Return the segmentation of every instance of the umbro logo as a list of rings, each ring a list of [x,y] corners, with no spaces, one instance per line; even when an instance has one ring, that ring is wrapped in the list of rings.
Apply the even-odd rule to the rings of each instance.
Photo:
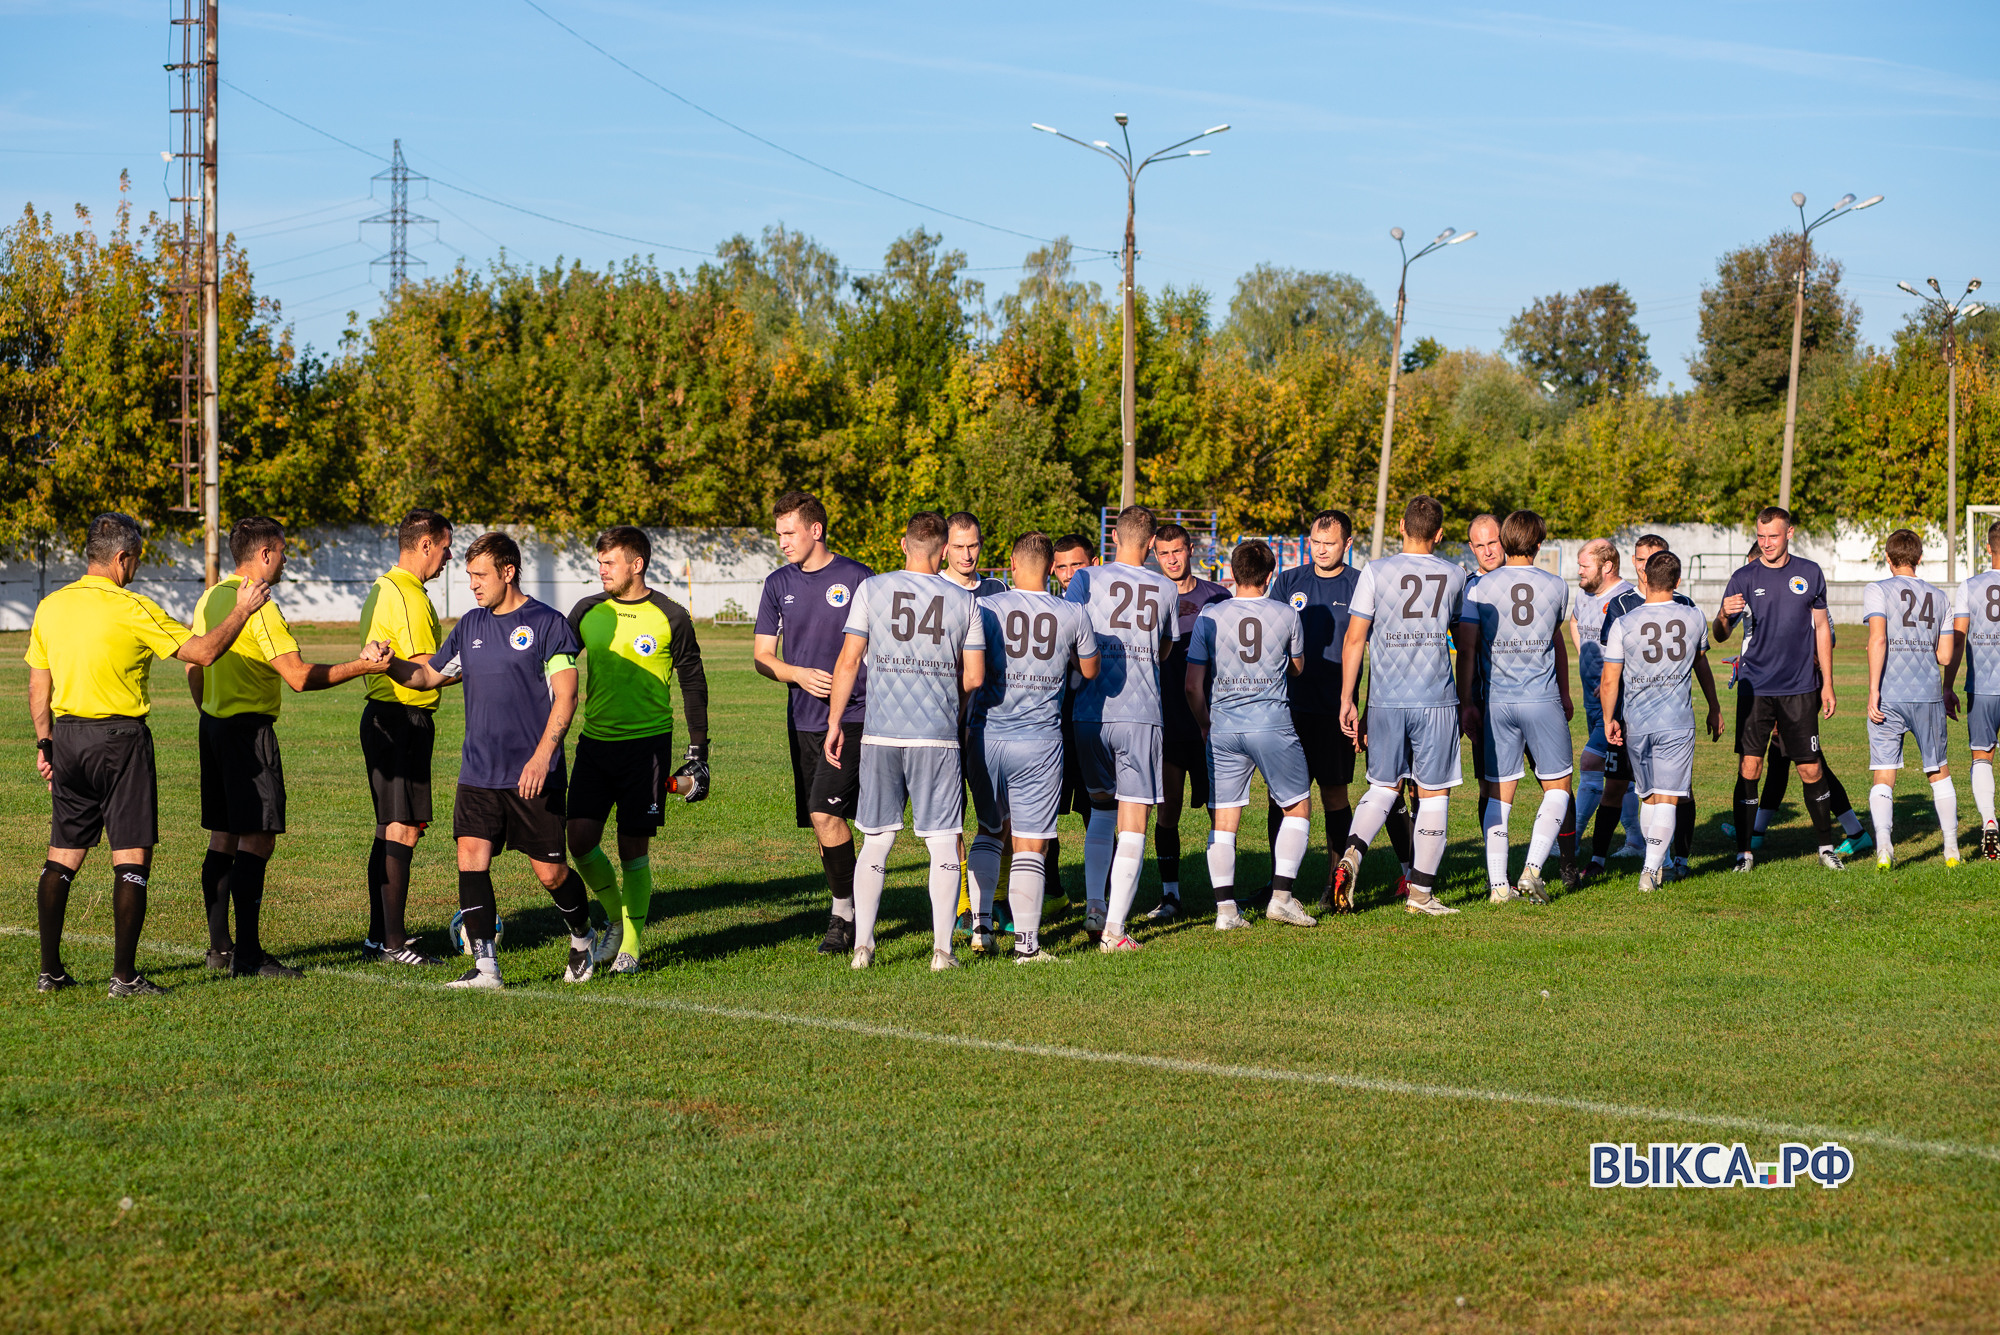
[[[471,647],[475,649],[481,648],[483,645],[483,640],[479,638],[474,638],[471,643]]]
[[[785,594],[782,601],[786,604],[791,604],[794,600],[794,595],[790,594]]]

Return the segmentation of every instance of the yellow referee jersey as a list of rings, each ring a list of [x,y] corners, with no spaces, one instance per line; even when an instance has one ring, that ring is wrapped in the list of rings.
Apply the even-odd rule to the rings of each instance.
[[[218,718],[248,713],[277,715],[281,709],[283,679],[270,664],[274,658],[299,651],[299,644],[274,601],[267,601],[250,618],[230,648],[203,672],[202,712]],[[241,577],[233,574],[208,590],[198,602],[194,620],[195,634],[205,634],[227,619],[235,607],[243,582]]]
[[[55,715],[85,718],[142,717],[150,712],[149,675],[153,659],[171,657],[193,634],[148,598],[101,576],[87,575],[45,597],[36,610],[25,660],[31,667],[50,670],[53,681],[52,707]]]
[[[409,659],[436,652],[441,640],[439,620],[420,579],[401,566],[393,566],[374,583],[366,599],[360,619],[362,645],[378,640],[387,640],[397,658]],[[435,710],[441,695],[437,690],[412,690],[399,686],[386,674],[368,674],[367,698],[388,703],[399,703]]]

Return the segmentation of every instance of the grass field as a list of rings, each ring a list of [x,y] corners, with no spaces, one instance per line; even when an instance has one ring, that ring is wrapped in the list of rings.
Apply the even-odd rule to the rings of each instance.
[[[1147,934],[1136,957],[1086,953],[1075,914],[1049,934],[1069,966],[931,974],[919,845],[905,837],[884,907],[881,960],[868,974],[813,953],[826,913],[811,837],[792,828],[781,690],[750,671],[748,633],[703,630],[713,695],[715,799],[675,811],[654,857],[658,890],[642,975],[564,987],[561,925],[520,858],[498,864],[509,992],[465,997],[437,989],[458,965],[416,976],[360,962],[370,817],[354,740],[359,688],[288,700],[283,725],[293,822],[271,867],[264,937],[305,981],[222,981],[203,971],[193,714],[174,663],[155,669],[164,832],[140,964],[172,997],[110,1003],[108,860],[96,852],[71,899],[69,965],[89,985],[50,999],[34,995],[33,893],[48,805],[32,765],[20,635],[0,635],[0,848],[15,870],[0,937],[1,1327],[36,1330],[773,1329],[1991,1329],[2000,1326],[2000,865],[1943,869],[1926,787],[1906,771],[1899,807],[1907,865],[1822,872],[1796,794],[1754,877],[1727,876],[1728,745],[1701,744],[1695,878],[1642,897],[1631,869],[1546,907],[1488,905],[1469,799],[1454,801],[1447,897],[1466,911],[1443,921],[1401,913],[1386,849],[1369,860],[1358,917],[1218,936],[1203,918]],[[1624,1191],[1587,1185],[1591,1141],[1743,1141],[1760,1160],[1791,1139],[1839,1139],[1856,1153],[1855,1177],[1837,1190]],[[1858,636],[1848,636],[1827,750],[1858,801],[1866,797]],[[418,850],[410,916],[435,951],[457,900],[448,840],[433,836]],[[1188,894],[1205,908],[1201,814],[1188,814]],[[302,636],[310,659],[344,657],[352,629],[317,626]],[[447,811],[460,712],[441,713],[439,777]],[[1261,830],[1247,832],[1242,882],[1268,870]],[[1081,831],[1067,829],[1066,880],[1078,885]],[[1970,831],[1963,729],[1952,753]],[[1316,890],[1326,866],[1316,850],[1301,881]],[[1518,862],[1533,804],[1515,818]]]

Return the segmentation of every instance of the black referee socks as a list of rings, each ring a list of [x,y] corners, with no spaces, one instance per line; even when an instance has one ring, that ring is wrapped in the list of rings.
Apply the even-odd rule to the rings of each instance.
[[[370,917],[366,940],[380,945],[386,938],[386,917],[384,909],[384,889],[388,876],[386,851],[389,843],[385,838],[377,837],[372,843],[367,866],[366,883],[368,888]]]
[[[260,910],[264,893],[267,859],[239,848],[235,855],[228,877],[229,894],[235,908],[236,922],[236,943],[232,969],[235,974],[255,973],[264,960],[259,931]]]
[[[148,871],[144,864],[113,864],[114,950],[113,977],[122,982],[130,982],[136,975],[136,946],[142,930],[147,908]]]
[[[38,883],[37,903],[42,973],[59,976],[64,972],[60,955],[60,944],[72,879],[75,873],[55,861],[46,861]]]
[[[414,847],[396,841],[382,840],[384,878],[379,885],[382,935],[370,937],[390,950],[400,949],[407,944],[406,909]]]
[[[227,952],[232,950],[229,916],[230,903],[228,881],[234,855],[211,849],[205,855],[200,874],[210,942],[209,949],[213,952]]]
[[[1736,839],[1739,855],[1751,851],[1751,841],[1754,833],[1759,802],[1759,786],[1757,780],[1744,778],[1739,775],[1734,796]]]

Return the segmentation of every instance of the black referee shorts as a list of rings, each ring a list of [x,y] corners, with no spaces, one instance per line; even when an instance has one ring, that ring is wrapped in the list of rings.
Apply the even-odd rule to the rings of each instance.
[[[537,862],[558,863],[565,862],[565,784],[562,772],[551,773],[539,797],[524,800],[515,788],[495,789],[458,785],[453,814],[453,837],[489,840],[496,852],[504,848],[522,852]]]
[[[1189,786],[1189,806],[1204,809],[1209,803],[1209,778],[1206,744],[1198,731],[1190,733],[1166,733],[1163,729],[1162,744],[1162,765],[1176,767],[1186,774]],[[1174,785],[1176,790],[1174,794],[1178,798],[1178,785]]]
[[[198,727],[201,815],[203,829],[236,835],[284,832],[286,811],[285,785],[274,715],[245,713],[220,718],[201,713]]]
[[[648,737],[627,739],[582,738],[577,741],[569,787],[568,818],[604,822],[616,807],[618,834],[649,838],[661,829],[668,783],[673,769],[671,732]]]
[[[370,699],[364,706],[360,722],[360,745],[367,770],[377,824],[427,825],[433,819],[431,780],[436,721],[431,710],[404,704]]]
[[[862,723],[856,722],[841,725],[844,736],[842,754],[844,763],[837,768],[826,763],[824,754],[826,731],[790,730],[790,747],[793,772],[796,822],[798,829],[812,828],[812,814],[827,814],[846,820],[857,819]]]
[[[57,716],[53,722],[50,761],[53,773],[50,847],[90,849],[105,835],[112,849],[151,848],[158,842],[156,761],[152,736],[144,719],[127,717],[97,719]]]
[[[1814,691],[1791,695],[1759,696],[1746,684],[1739,683],[1736,714],[1736,750],[1739,755],[1763,757],[1775,733],[1786,757],[1796,763],[1816,763],[1820,757],[1817,724],[1820,707],[1820,692]]]
[[[1314,785],[1346,788],[1352,784],[1356,765],[1356,751],[1353,743],[1341,727],[1338,714],[1292,710],[1291,717],[1305,756],[1310,777]],[[1475,755],[1482,749],[1475,745]]]

